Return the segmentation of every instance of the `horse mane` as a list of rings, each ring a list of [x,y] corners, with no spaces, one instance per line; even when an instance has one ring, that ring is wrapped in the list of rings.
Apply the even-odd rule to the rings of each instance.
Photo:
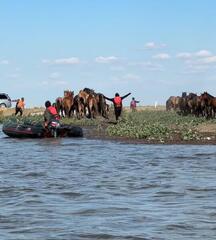
[[[187,97],[189,98],[187,99],[191,99],[190,100],[198,96],[196,95],[198,94],[193,93],[189,93]]]
[[[66,90],[64,92],[64,97],[72,97],[74,95],[74,91]]]
[[[201,94],[202,96],[206,94],[208,97],[213,98],[215,97],[213,96],[207,92],[203,92],[205,93]]]
[[[83,91],[89,94],[95,95],[96,94],[94,90],[89,88],[84,88]]]

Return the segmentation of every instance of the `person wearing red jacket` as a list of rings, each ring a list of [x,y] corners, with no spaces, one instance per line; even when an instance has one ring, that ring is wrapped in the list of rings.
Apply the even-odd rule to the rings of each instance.
[[[130,108],[133,112],[136,111],[136,104],[140,102],[134,99],[136,98],[132,97],[132,99],[130,103]]]
[[[114,111],[116,120],[117,122],[121,114],[122,110],[122,100],[130,95],[132,93],[129,93],[123,96],[120,96],[119,93],[116,93],[114,98],[109,98],[105,96],[104,95],[105,99],[106,99],[113,102],[114,106]]]
[[[59,114],[57,112],[55,107],[51,105],[51,102],[50,101],[46,101],[45,104],[46,110],[45,108],[44,117],[44,123],[45,127],[49,127],[47,126],[51,123],[50,122],[54,120],[55,121],[59,121],[60,119]]]

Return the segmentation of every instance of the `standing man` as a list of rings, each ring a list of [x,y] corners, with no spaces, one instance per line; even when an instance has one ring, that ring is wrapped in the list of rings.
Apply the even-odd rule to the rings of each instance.
[[[104,96],[105,98],[106,99],[113,102],[114,106],[114,111],[116,120],[117,122],[120,116],[122,111],[122,100],[130,95],[132,93],[129,93],[121,97],[120,97],[119,93],[116,93],[114,98],[109,98]]]
[[[136,104],[140,102],[138,100],[137,102],[133,96],[132,99],[130,103],[130,108],[132,111],[136,111]]]
[[[15,109],[15,114],[16,116],[19,112],[21,117],[23,113],[23,111],[25,106],[24,97],[20,98],[22,99],[18,99]]]

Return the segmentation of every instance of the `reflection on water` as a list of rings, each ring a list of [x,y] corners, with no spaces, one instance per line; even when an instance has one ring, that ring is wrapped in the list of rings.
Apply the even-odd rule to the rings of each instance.
[[[63,139],[49,139],[27,140],[11,139],[4,136],[1,131],[0,136],[0,239],[60,239],[167,239],[215,239],[216,229],[216,146],[188,146],[146,145],[134,145],[105,141],[67,138]]]

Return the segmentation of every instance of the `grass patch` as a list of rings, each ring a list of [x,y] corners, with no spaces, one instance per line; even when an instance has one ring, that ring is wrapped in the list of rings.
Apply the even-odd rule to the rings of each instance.
[[[42,115],[30,116],[21,116],[23,117],[17,116],[11,116],[5,117],[0,114],[0,124],[6,123],[10,124],[9,123],[30,124],[43,124],[44,120],[43,116]],[[76,118],[63,118],[59,121],[63,124],[73,125],[78,126],[95,126],[99,125],[101,121],[98,117],[98,119],[90,119],[84,118],[79,120]]]
[[[212,122],[216,123],[216,119],[208,120],[208,121],[204,118],[198,118],[194,116],[181,116],[174,112],[158,111],[140,111],[142,112],[128,113],[124,113],[122,120],[116,125],[110,126],[107,129],[107,133],[111,136],[117,136],[133,138],[139,139],[156,140],[162,142],[168,140],[173,140],[177,138],[181,140],[197,140],[201,138],[200,134],[196,131],[198,124],[205,122]]]
[[[115,137],[116,136],[125,137],[133,139],[145,139],[151,141],[157,141],[162,142],[180,140],[186,141],[193,140],[197,140],[202,139],[201,133],[197,130],[199,124],[205,123],[206,125],[211,124],[216,124],[216,119],[207,120],[204,118],[198,118],[194,116],[181,116],[174,112],[147,110],[136,112],[123,112],[122,119],[116,124],[109,124],[114,122],[114,116],[111,110],[110,115],[110,120],[106,120],[100,117],[92,120],[86,118],[79,120],[75,118],[63,118],[61,121],[62,124],[85,127],[83,126],[96,126],[99,132],[106,135]],[[9,117],[3,117],[0,113],[0,123],[9,123],[32,124],[43,124],[43,116],[29,116],[17,117],[13,116]]]

